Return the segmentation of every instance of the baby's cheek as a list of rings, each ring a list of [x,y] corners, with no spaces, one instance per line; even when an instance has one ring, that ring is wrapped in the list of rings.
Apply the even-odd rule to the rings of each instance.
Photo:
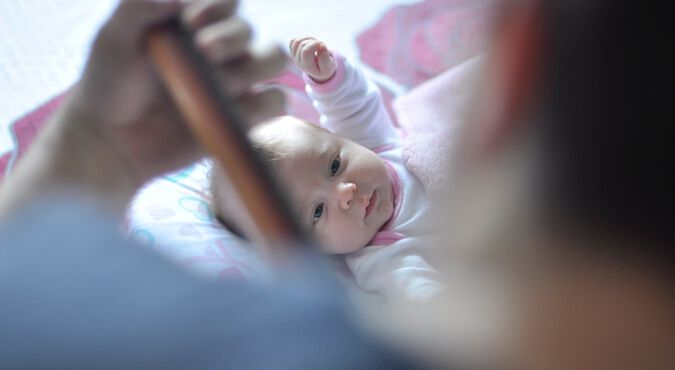
[[[364,234],[364,231],[355,227],[350,228],[334,228],[331,230],[323,230],[318,233],[317,238],[322,243],[322,250],[328,253],[335,254],[344,254],[353,252],[366,246],[368,242],[371,238]]]
[[[323,231],[324,232],[319,232],[316,239],[321,243],[321,249],[325,252],[332,254],[341,254],[346,247],[345,243],[339,235],[335,232]]]

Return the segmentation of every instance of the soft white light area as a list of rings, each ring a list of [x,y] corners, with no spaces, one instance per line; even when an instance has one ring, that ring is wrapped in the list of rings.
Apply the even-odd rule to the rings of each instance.
[[[0,153],[6,151],[12,144],[7,125],[36,106],[68,87],[77,79],[83,66],[92,39],[99,25],[110,12],[115,0],[77,1],[55,0],[0,0]]]

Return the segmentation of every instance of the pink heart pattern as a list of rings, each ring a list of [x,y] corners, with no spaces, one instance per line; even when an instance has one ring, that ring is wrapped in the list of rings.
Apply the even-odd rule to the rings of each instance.
[[[178,231],[180,235],[188,237],[194,239],[202,239],[202,235],[193,224],[188,224],[180,227],[179,231]]]

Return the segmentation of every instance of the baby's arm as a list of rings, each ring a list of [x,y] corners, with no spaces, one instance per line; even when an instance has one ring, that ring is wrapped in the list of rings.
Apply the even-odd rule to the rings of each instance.
[[[379,246],[369,246],[347,256],[346,262],[355,279],[358,286],[365,291],[382,294],[391,305],[400,302],[410,303],[426,301],[434,298],[442,291],[444,286],[441,274],[427,262],[428,257],[423,254],[423,246],[433,241],[422,238],[405,238],[385,247]]]
[[[398,136],[383,103],[379,90],[373,82],[365,78],[361,71],[350,64],[340,54],[330,52],[325,44],[313,38],[296,38],[290,42],[291,57],[296,65],[306,74],[307,90],[320,114],[322,125],[337,134],[352,140],[371,149],[398,143]]]

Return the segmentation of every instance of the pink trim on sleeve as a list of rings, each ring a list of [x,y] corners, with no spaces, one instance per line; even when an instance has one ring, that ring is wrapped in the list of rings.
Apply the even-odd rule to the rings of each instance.
[[[337,63],[337,68],[334,76],[330,79],[322,83],[319,83],[313,80],[305,73],[303,76],[306,83],[310,86],[313,91],[318,92],[328,92],[334,90],[344,81],[345,73],[345,64],[344,57],[336,51],[330,50],[335,59]]]

